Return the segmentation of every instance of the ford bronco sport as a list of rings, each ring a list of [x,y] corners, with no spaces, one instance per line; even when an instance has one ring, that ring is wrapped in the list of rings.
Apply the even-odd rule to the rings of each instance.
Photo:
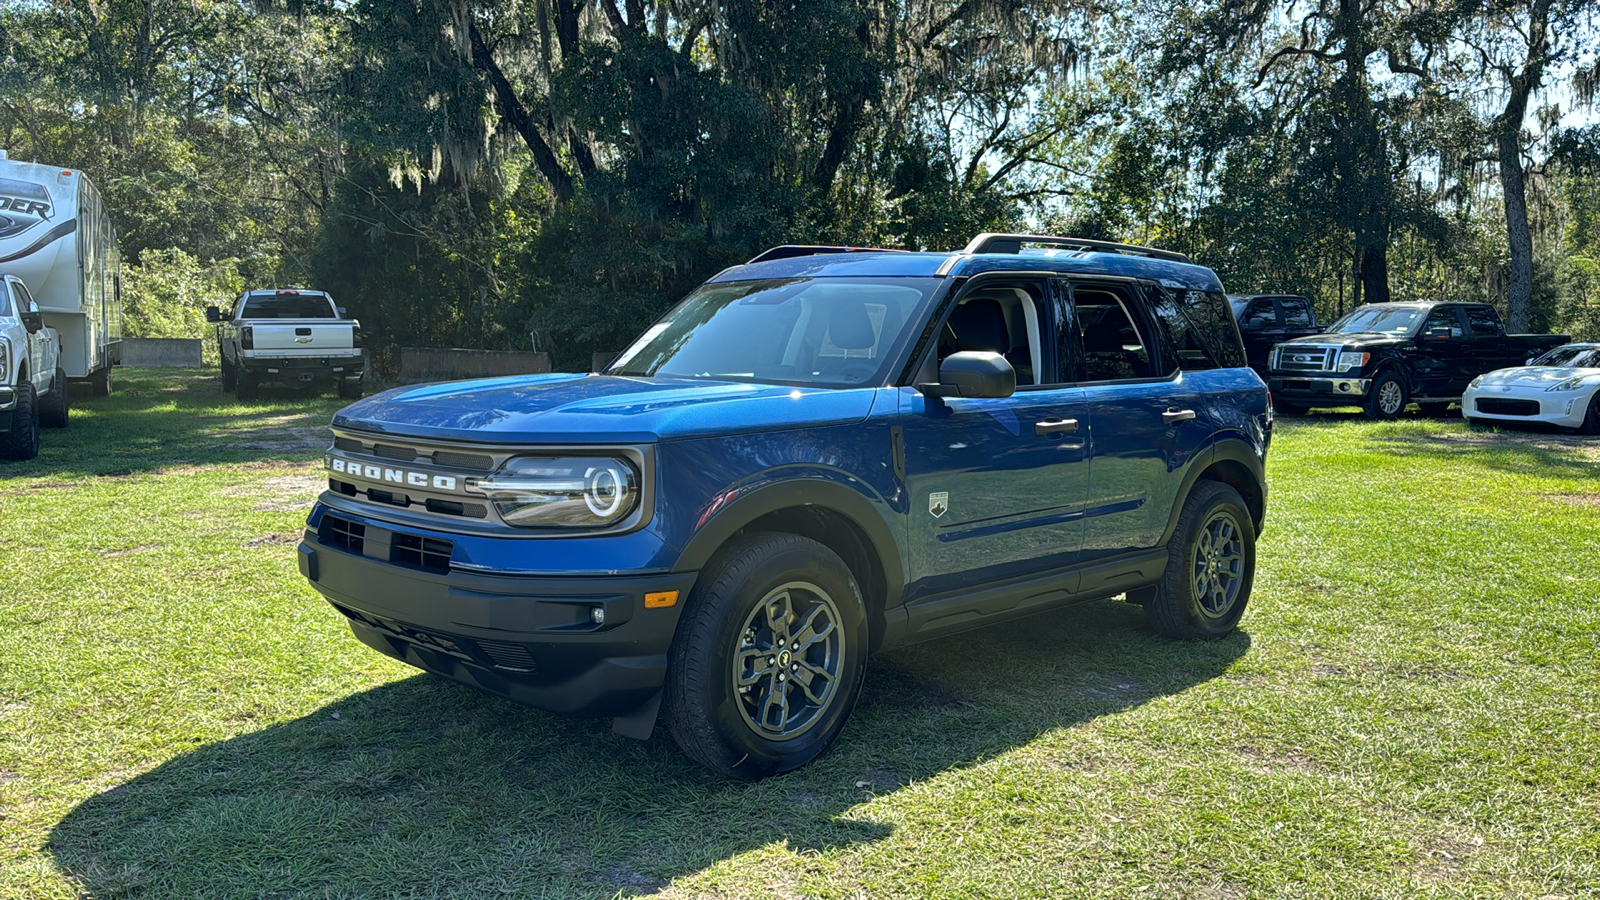
[[[749,779],[793,769],[816,757],[840,733],[860,691],[869,653],[1068,604],[1120,595],[1144,606],[1154,630],[1179,638],[1217,638],[1233,631],[1249,599],[1267,492],[1264,471],[1273,420],[1266,386],[1249,367],[1218,277],[1175,252],[1062,238],[983,234],[955,254],[783,246],[717,275],[672,309],[601,373],[523,376],[397,388],[348,406],[334,417],[328,488],[310,514],[298,566],[368,646],[412,665],[527,704],[574,716],[611,716],[617,733],[648,738],[659,716],[687,755],[717,771]]]

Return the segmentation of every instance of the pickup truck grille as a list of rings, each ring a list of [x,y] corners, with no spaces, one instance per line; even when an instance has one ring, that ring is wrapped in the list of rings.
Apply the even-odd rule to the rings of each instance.
[[[1274,349],[1271,369],[1275,371],[1298,372],[1334,372],[1340,348],[1336,346],[1322,345],[1297,345],[1280,345]]]

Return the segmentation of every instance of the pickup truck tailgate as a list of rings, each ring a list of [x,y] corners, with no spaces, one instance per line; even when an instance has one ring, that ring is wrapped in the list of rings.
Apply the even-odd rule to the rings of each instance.
[[[282,320],[251,323],[253,348],[257,355],[264,353],[287,356],[320,356],[341,351],[350,352],[354,347],[354,326],[351,321],[308,320]]]

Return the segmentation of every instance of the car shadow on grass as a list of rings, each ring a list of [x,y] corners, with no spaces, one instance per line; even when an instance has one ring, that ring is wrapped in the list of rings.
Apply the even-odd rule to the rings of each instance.
[[[53,830],[48,848],[90,896],[636,896],[735,856],[771,846],[823,853],[882,840],[894,832],[873,798],[905,790],[937,789],[941,779],[1054,735],[1028,756],[1030,763],[1070,771],[1078,765],[1069,730],[1218,677],[1251,646],[1243,631],[1217,642],[1173,642],[1150,634],[1137,607],[1102,600],[874,657],[860,706],[835,748],[805,769],[757,783],[732,782],[700,769],[680,754],[662,726],[646,743],[613,736],[606,721],[564,719],[510,703],[442,679],[421,674],[340,699],[304,716],[187,753],[78,805]],[[350,638],[349,653],[367,652]]]

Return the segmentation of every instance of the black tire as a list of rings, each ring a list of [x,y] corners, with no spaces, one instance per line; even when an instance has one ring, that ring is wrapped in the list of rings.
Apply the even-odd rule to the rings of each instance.
[[[1287,417],[1296,417],[1305,416],[1309,411],[1309,407],[1303,404],[1281,401],[1274,399],[1274,409],[1275,415]]]
[[[1576,430],[1577,434],[1590,436],[1595,435],[1600,435],[1600,390],[1591,397],[1584,420]]]
[[[1425,402],[1418,402],[1420,413],[1425,417],[1432,418],[1446,418],[1450,417],[1450,401],[1439,402],[1435,401]]]
[[[363,393],[363,384],[359,381],[352,382],[340,380],[337,388],[338,396],[342,399],[353,400],[362,398]]]
[[[39,404],[40,421],[43,426],[54,428],[64,428],[68,426],[69,410],[68,385],[64,371],[57,367],[51,391],[42,398]]]
[[[1404,412],[1409,401],[1409,391],[1403,377],[1391,370],[1380,374],[1373,380],[1364,406],[1367,417],[1378,420],[1391,420],[1397,418]]]
[[[1155,630],[1170,637],[1190,639],[1217,639],[1232,633],[1246,608],[1253,582],[1255,558],[1255,529],[1247,509],[1236,489],[1218,482],[1204,480],[1197,482],[1183,506],[1170,542],[1168,564],[1154,597],[1144,605],[1148,620]]]
[[[1481,427],[1489,427],[1490,423],[1481,418],[1464,415],[1463,417],[1467,425],[1472,428]]]
[[[817,541],[791,534],[753,533],[723,549],[705,570],[684,610],[671,648],[662,715],[684,754],[718,773],[751,780],[798,768],[822,753],[840,733],[859,696],[866,662],[868,636],[863,598],[851,571],[837,555]]]
[[[112,368],[108,365],[90,374],[89,378],[91,386],[91,395],[97,397],[105,397],[111,394],[113,386]]]
[[[30,381],[20,381],[16,388],[16,402],[13,408],[11,429],[0,437],[0,458],[11,460],[30,460],[38,455],[40,443],[40,422],[34,389]]]
[[[224,358],[221,363],[222,389],[225,393],[237,390],[238,376],[237,369],[225,360]]]
[[[246,371],[237,374],[236,388],[238,399],[246,401],[255,400],[259,395],[259,376]]]

